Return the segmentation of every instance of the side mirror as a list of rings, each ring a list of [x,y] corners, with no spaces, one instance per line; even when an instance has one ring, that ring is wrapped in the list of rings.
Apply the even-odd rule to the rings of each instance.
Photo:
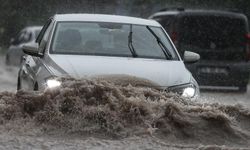
[[[38,48],[39,48],[38,43],[28,43],[30,44],[26,44],[22,47],[23,51],[25,54],[37,57],[43,57],[43,54],[39,53]]]
[[[196,53],[188,51],[185,51],[184,54],[184,62],[187,63],[193,63],[197,62],[200,58],[200,55]]]

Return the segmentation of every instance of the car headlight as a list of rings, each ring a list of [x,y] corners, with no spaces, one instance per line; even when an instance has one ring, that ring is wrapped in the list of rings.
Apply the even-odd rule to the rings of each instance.
[[[191,98],[195,96],[195,88],[193,87],[187,87],[183,89],[182,96],[185,97],[191,97]]]
[[[60,81],[56,79],[55,79],[51,78],[53,79],[48,79],[46,80],[46,84],[48,88],[52,88],[59,87],[61,85],[61,81]]]
[[[190,84],[181,85],[170,87],[169,86],[168,91],[173,91],[171,92],[177,93],[182,96],[188,98],[193,98],[197,96],[198,96],[199,92],[199,90],[194,84],[190,83]]]

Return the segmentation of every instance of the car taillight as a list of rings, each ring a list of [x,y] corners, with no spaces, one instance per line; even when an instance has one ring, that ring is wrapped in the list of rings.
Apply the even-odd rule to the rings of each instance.
[[[246,35],[247,43],[247,48],[246,53],[248,62],[250,59],[250,34],[248,34]]]

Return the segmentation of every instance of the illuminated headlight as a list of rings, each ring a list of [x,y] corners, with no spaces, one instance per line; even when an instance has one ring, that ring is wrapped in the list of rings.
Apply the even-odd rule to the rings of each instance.
[[[176,86],[168,88],[168,91],[173,91],[171,92],[177,93],[182,96],[188,98],[193,98],[197,96],[198,96],[199,92],[199,89],[193,84],[191,83],[189,84]]]
[[[182,96],[185,97],[190,97],[191,98],[195,96],[196,89],[193,87],[186,87],[188,88],[184,88],[183,91]]]
[[[46,82],[48,88],[52,88],[59,87],[61,85],[61,81],[59,81],[55,79],[47,79]]]

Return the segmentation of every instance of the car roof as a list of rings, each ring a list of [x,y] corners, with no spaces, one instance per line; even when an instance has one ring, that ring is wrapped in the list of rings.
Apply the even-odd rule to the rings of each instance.
[[[158,16],[175,15],[214,15],[227,16],[233,18],[244,18],[245,20],[246,16],[244,14],[237,12],[228,11],[218,10],[213,10],[197,9],[186,9],[182,10],[171,10],[161,11],[156,13],[149,17],[150,18]]]
[[[26,29],[24,30],[35,31],[43,29],[42,28],[42,26],[28,26],[24,28]]]
[[[54,17],[55,21],[78,21],[95,22],[109,22],[116,23],[133,24],[144,25],[160,27],[161,25],[157,22],[153,20],[144,19],[140,18],[124,16],[114,15],[95,14],[56,14]]]

